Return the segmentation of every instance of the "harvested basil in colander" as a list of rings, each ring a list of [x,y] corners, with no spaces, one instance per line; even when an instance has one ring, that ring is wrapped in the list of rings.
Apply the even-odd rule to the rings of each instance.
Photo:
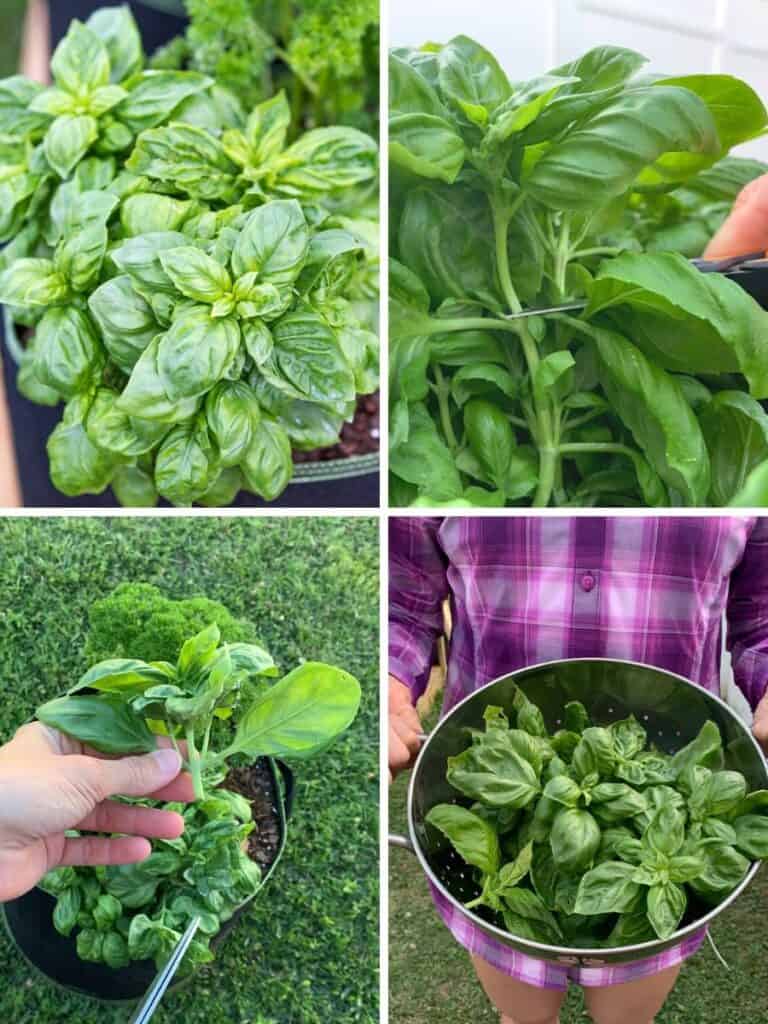
[[[686,910],[719,904],[741,882],[754,859],[768,859],[768,790],[748,792],[743,774],[725,769],[721,734],[715,722],[706,722],[696,737],[672,756],[655,749],[634,715],[604,727],[591,724],[584,705],[574,700],[565,706],[563,727],[550,736],[540,711],[518,688],[512,705],[513,725],[502,708],[489,706],[484,713],[485,729],[473,731],[471,746],[447,762],[447,781],[473,804],[439,804],[428,811],[427,821],[446,836],[461,858],[475,869],[480,893],[465,905],[518,937],[558,946],[615,947],[668,938],[685,922]]]

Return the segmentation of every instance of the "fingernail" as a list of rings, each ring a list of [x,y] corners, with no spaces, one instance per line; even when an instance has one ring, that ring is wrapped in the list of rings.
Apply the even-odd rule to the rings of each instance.
[[[181,759],[178,753],[172,749],[165,748],[154,751],[150,756],[155,759],[157,766],[165,773],[172,774],[178,774],[181,769]]]

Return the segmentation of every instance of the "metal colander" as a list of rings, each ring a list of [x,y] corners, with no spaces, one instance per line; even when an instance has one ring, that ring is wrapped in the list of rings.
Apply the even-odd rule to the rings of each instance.
[[[689,909],[682,927],[668,939],[609,949],[586,949],[552,946],[512,936],[462,905],[480,892],[471,871],[440,832],[424,823],[427,812],[438,803],[470,803],[445,781],[446,760],[468,747],[468,728],[484,728],[483,713],[489,704],[511,709],[515,685],[540,707],[550,733],[562,726],[562,709],[569,700],[582,701],[595,724],[605,725],[633,714],[647,730],[649,741],[665,753],[673,753],[695,737],[706,720],[715,721],[722,734],[726,768],[745,774],[748,790],[768,788],[768,773],[762,753],[747,727],[722,700],[680,676],[648,665],[608,659],[577,659],[540,664],[506,675],[480,688],[454,707],[425,741],[412,772],[408,795],[409,842],[401,837],[391,837],[392,844],[412,848],[433,885],[476,926],[514,950],[561,964],[589,966],[632,961],[658,954],[713,919],[744,890],[760,867],[755,862],[737,888],[715,908],[694,904],[689,894]]]

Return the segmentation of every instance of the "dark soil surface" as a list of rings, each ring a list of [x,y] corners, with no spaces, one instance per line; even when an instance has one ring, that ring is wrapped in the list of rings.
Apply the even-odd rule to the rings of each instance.
[[[356,411],[352,421],[343,425],[339,442],[333,446],[309,451],[292,451],[294,463],[318,462],[373,453],[379,450],[380,439],[379,416],[380,399],[379,393],[366,396],[358,396]]]
[[[258,863],[265,873],[274,862],[279,851],[281,836],[280,818],[277,808],[277,797],[271,771],[267,762],[262,759],[250,766],[232,769],[223,783],[223,787],[242,795],[250,802],[256,827],[247,839],[249,857]]]

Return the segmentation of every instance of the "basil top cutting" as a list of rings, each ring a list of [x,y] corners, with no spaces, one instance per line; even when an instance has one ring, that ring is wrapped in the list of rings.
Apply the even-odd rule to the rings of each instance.
[[[154,959],[159,967],[167,960],[192,917],[200,916],[199,936],[193,941],[182,970],[187,971],[214,958],[208,943],[237,908],[256,894],[262,883],[261,869],[248,855],[246,840],[255,827],[248,799],[221,785],[231,768],[255,762],[262,755],[304,759],[324,751],[355,719],[361,698],[358,680],[337,667],[308,661],[274,682],[279,673],[268,651],[252,643],[220,644],[220,628],[212,624],[185,642],[175,663],[115,657],[93,665],[67,695],[50,701],[37,710],[38,720],[105,754],[122,755],[152,751],[163,734],[180,753],[194,783],[194,803],[164,805],[183,814],[186,829],[179,839],[155,840],[150,857],[137,863],[103,868],[58,868],[46,875],[39,886],[57,899],[52,924],[65,937],[76,931],[77,953],[82,960],[103,963],[117,970],[135,960]],[[132,800],[140,805],[157,806],[157,802]]]
[[[160,496],[177,505],[227,505],[242,487],[270,501],[279,495],[293,476],[292,450],[334,445],[360,394],[377,388],[376,295],[377,291],[376,144],[370,136],[352,127],[324,125],[294,137],[291,109],[283,91],[245,111],[237,97],[199,70],[147,69],[137,30],[127,7],[98,10],[85,24],[75,21],[52,57],[53,87],[46,89],[20,76],[0,81],[0,240],[9,243],[0,257],[0,300],[10,306],[15,323],[35,329],[20,358],[19,388],[29,399],[46,405],[67,404],[47,446],[53,483],[66,496],[101,492],[109,485],[123,505],[153,505]]]
[[[735,283],[717,274],[702,274],[683,257],[699,256],[742,186],[768,169],[756,161],[727,156],[732,146],[762,134],[768,122],[765,106],[749,86],[729,75],[658,76],[641,72],[646,58],[627,49],[605,45],[529,81],[511,81],[490,52],[461,35],[445,44],[394,50],[390,55],[391,268],[390,275],[391,457],[393,504],[402,506],[607,505],[645,506],[767,504],[768,419],[761,403],[768,398],[768,315]],[[575,300],[585,305],[583,314],[506,319],[526,308],[549,308]]]
[[[443,835],[473,872],[478,894],[464,905],[515,936],[565,948],[614,948],[667,938],[726,898],[743,879],[752,860],[768,859],[768,792],[748,792],[744,775],[725,768],[721,734],[715,722],[707,721],[693,740],[671,755],[655,749],[635,716],[603,725],[594,724],[580,701],[565,705],[562,727],[550,735],[539,709],[517,688],[511,708],[486,707],[483,729],[473,730],[467,750],[447,759],[446,778],[462,802],[434,805],[426,815],[426,823]]]

